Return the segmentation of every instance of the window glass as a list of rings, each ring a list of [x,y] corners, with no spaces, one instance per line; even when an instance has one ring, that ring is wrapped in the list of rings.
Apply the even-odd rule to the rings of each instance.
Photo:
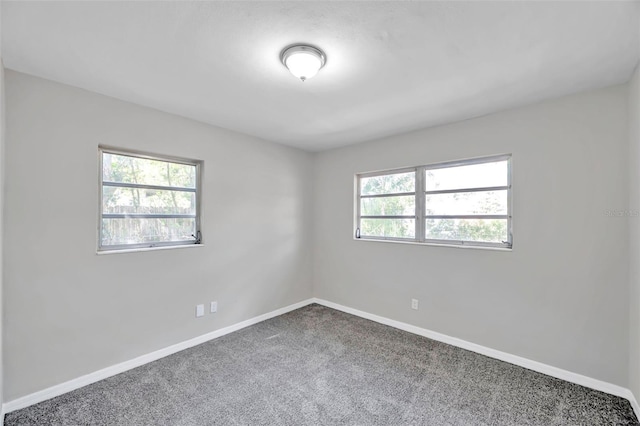
[[[415,238],[415,219],[373,219],[363,218],[361,224],[361,236],[370,236],[392,238]]]
[[[508,211],[507,204],[507,190],[500,190],[496,191],[468,192],[459,192],[439,194],[425,194],[425,209],[426,215],[507,215]]]
[[[401,215],[415,215],[415,195],[409,196],[393,196],[387,197],[365,198],[361,198],[361,214],[364,216],[379,216],[390,215],[394,216]]]
[[[415,172],[409,172],[407,173],[399,173],[369,177],[365,177],[361,179],[361,195],[368,195],[385,194],[400,193],[415,192]]]
[[[507,186],[508,172],[508,165],[507,161],[496,161],[487,163],[453,166],[455,167],[430,168],[426,169],[425,187],[425,191],[446,190],[464,188],[471,188],[492,187]]]
[[[426,239],[444,240],[465,241],[480,242],[501,243],[508,240],[506,219],[426,219]]]

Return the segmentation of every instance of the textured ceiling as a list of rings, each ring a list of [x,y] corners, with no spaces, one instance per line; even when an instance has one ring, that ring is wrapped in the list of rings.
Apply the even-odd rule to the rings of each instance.
[[[308,150],[322,150],[467,118],[570,93],[626,82],[639,59],[639,2],[534,2],[56,2],[2,2],[2,51],[5,67]],[[279,61],[280,49],[294,42],[309,42],[324,49],[328,62],[316,77],[304,83],[292,77]]]

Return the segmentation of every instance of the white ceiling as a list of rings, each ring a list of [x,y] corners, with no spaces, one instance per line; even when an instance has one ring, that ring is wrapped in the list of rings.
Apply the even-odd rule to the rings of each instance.
[[[252,135],[309,150],[321,150],[490,113],[551,97],[626,82],[639,58],[639,2],[503,2],[56,2],[2,2],[2,55],[6,67]],[[293,77],[279,62],[280,49],[294,42],[307,42],[319,46],[327,53],[327,64],[315,78],[303,83]]]

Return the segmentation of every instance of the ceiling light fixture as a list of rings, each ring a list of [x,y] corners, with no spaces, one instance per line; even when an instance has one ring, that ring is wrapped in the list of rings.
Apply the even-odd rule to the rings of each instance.
[[[310,45],[297,44],[286,47],[281,53],[280,57],[282,62],[294,76],[304,81],[316,75],[321,68],[326,64],[326,56],[324,52],[318,48]]]

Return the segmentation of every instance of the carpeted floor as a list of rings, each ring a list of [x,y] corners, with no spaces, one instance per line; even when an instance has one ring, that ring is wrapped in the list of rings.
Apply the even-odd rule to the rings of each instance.
[[[405,425],[639,425],[628,402],[624,399],[595,391],[480,355],[317,305],[310,305],[53,399],[6,415],[5,425]]]

